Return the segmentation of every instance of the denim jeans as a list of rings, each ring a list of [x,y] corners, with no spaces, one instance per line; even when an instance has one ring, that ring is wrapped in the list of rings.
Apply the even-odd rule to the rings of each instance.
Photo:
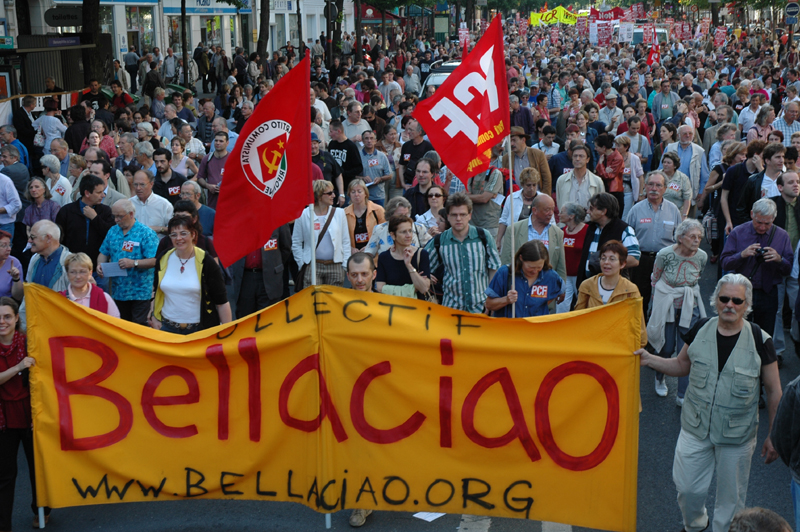
[[[662,358],[670,358],[673,353],[677,356],[682,349],[685,343],[680,336],[686,333],[695,325],[699,318],[699,308],[695,306],[690,324],[688,328],[678,326],[680,319],[680,313],[678,309],[675,309],[675,321],[665,324],[665,342],[664,346],[659,354]],[[681,398],[684,397],[689,381],[689,376],[678,377],[678,384],[677,397]],[[656,372],[656,377],[660,380],[664,378],[664,374]]]
[[[165,321],[161,321],[161,331],[182,335],[189,335],[202,330],[198,327],[186,329],[182,329],[174,327]]]
[[[16,232],[14,231],[15,223],[11,222],[13,223],[8,224],[4,224],[0,225],[0,230],[1,230],[8,232],[11,236],[13,241],[14,233]]]
[[[800,530],[800,485],[793,478],[791,481],[791,492],[794,512],[795,520],[795,530]]]

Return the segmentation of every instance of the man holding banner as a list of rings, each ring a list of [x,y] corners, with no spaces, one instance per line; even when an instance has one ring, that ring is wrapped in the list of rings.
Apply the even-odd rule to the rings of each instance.
[[[770,432],[781,396],[781,386],[774,344],[768,333],[744,319],[753,305],[753,286],[745,276],[738,274],[726,274],[717,283],[711,302],[718,314],[716,318],[702,319],[684,336],[685,344],[677,358],[665,359],[641,349],[635,352],[641,356],[641,365],[671,376],[690,376],[681,416],[681,429],[674,455],[673,477],[678,493],[678,503],[683,514],[684,532],[701,532],[711,525],[705,504],[710,483],[715,472],[717,476],[713,532],[727,532],[734,515],[745,507],[751,462],[757,439],[759,382],[763,383],[767,397]],[[768,435],[762,447],[761,455],[768,465],[778,457]]]

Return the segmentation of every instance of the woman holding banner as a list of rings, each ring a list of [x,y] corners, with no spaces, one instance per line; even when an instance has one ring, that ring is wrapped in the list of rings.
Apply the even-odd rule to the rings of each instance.
[[[37,511],[32,424],[32,416],[30,392],[28,382],[28,369],[35,364],[35,360],[27,356],[26,335],[19,330],[19,309],[17,303],[9,297],[1,297],[0,302],[0,530],[11,531],[17,465],[18,447],[22,444],[27,462],[33,498],[31,506],[35,516]],[[45,508],[45,524],[49,521],[50,508]],[[36,517],[33,522],[34,528],[39,528],[39,521]]]
[[[151,308],[150,325],[155,329],[185,335],[230,322],[232,318],[231,308],[227,298],[227,292],[221,270],[210,254],[194,245],[199,231],[193,219],[185,216],[175,216],[168,222],[168,234],[174,247],[157,260],[155,267],[155,297]]]
[[[578,299],[574,310],[578,310],[596,307],[630,298],[641,298],[640,292],[635,284],[621,276],[621,271],[626,263],[628,255],[627,249],[619,240],[610,240],[603,244],[598,251],[600,265],[602,273],[584,280],[579,287]],[[645,324],[644,314],[642,312],[640,347],[647,345],[647,335]]]
[[[485,304],[487,309],[494,312],[495,317],[512,318],[512,305],[515,305],[516,317],[521,318],[545,315],[549,314],[548,302],[557,298],[564,290],[563,281],[550,265],[548,250],[540,240],[531,240],[522,245],[515,256],[515,273],[513,287],[511,285],[511,273],[509,265],[504,265],[499,268],[485,291],[487,298]]]

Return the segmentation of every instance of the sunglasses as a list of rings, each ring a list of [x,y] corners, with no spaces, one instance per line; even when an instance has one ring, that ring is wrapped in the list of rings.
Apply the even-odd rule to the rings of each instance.
[[[435,193],[431,194],[428,194],[427,197],[430,198],[439,198],[443,197],[443,194],[439,193]]]
[[[736,306],[741,305],[746,301],[743,299],[734,297],[732,298],[728,296],[718,296],[719,301],[723,304],[728,304],[731,300]]]
[[[333,196],[337,193],[334,191],[327,191],[329,192],[324,192],[323,195],[329,195]]]

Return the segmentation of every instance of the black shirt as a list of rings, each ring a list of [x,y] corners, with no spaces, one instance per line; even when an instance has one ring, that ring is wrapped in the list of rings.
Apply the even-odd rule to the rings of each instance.
[[[96,111],[100,108],[98,103],[100,99],[105,99],[105,97],[101,92],[95,95],[90,92],[84,94],[81,98],[81,102],[87,101],[91,103],[93,109]]]
[[[366,221],[367,212],[366,210],[360,217],[356,217],[354,231],[354,247],[359,250],[363,249],[369,241],[369,234]]]
[[[431,143],[424,139],[420,144],[416,145],[411,140],[404,143],[401,149],[401,155],[399,164],[404,166],[405,170],[403,176],[406,183],[411,184],[414,180],[416,169],[416,165],[418,160],[424,157],[427,152],[434,149]]]
[[[381,253],[378,257],[378,264],[376,282],[382,282],[394,286],[401,286],[407,284],[413,284],[409,271],[404,261],[395,259],[391,254],[390,249]],[[415,253],[411,260],[411,265],[418,271],[421,276],[426,277],[430,277],[429,264],[429,257],[426,250],[423,249]],[[417,291],[417,298],[422,299],[425,297]]]
[[[335,180],[342,172],[341,168],[336,160],[328,152],[320,150],[317,156],[312,156],[312,162],[318,166],[322,172],[324,179],[336,185]]]
[[[363,166],[358,146],[351,139],[347,139],[343,142],[333,141],[328,142],[328,151],[341,167],[341,171],[343,178],[345,193],[349,183],[363,172]]]
[[[718,371],[722,371],[739,338],[741,332],[731,336],[725,336],[720,334],[717,329]],[[756,346],[763,345],[763,349],[758,351],[762,367],[777,361],[777,357],[772,338],[770,338],[761,344],[756,341]],[[709,318],[697,320],[698,321],[682,338],[687,345],[691,344],[702,326],[708,322]],[[750,322],[746,322],[744,326],[751,326]]]
[[[180,198],[180,192],[182,184],[188,179],[181,174],[173,170],[170,180],[166,182],[163,181],[161,174],[156,176],[153,187],[153,192],[158,195],[168,200],[173,206]]]

